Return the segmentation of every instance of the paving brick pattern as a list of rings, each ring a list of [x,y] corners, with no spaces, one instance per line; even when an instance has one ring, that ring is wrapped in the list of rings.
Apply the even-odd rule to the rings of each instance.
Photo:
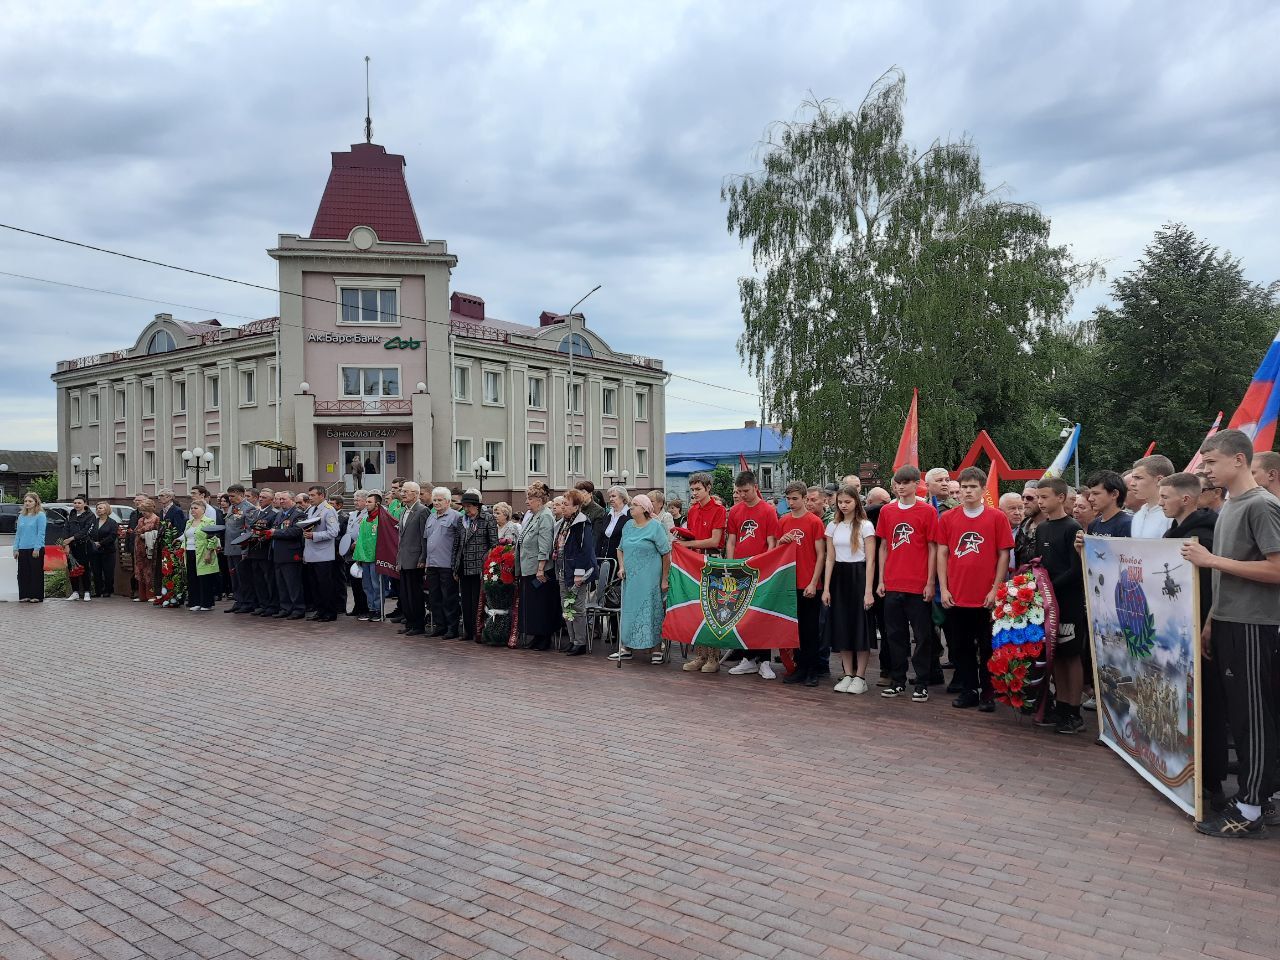
[[[958,714],[941,695],[926,705],[794,688],[752,677],[704,676],[637,662],[618,670],[604,660],[397,638],[389,625],[282,625],[249,618],[148,609],[120,601],[0,608],[0,958],[426,958],[799,960],[803,958],[1274,958],[1280,954],[1280,838],[1235,843],[1198,838],[1185,818],[1090,738],[1069,738],[1019,725],[1011,715]]]

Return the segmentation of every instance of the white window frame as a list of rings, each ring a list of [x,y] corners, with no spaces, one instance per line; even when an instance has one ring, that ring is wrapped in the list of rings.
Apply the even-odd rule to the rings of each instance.
[[[456,475],[467,475],[471,473],[472,453],[472,437],[455,437],[453,445],[454,471]]]
[[[602,417],[616,418],[618,413],[619,387],[606,385],[602,387],[601,404],[601,413]],[[612,400],[611,404],[606,401],[611,397]]]
[[[401,366],[396,364],[350,364],[342,363],[337,366],[338,396],[343,400],[360,400],[368,402],[397,399],[403,399],[403,372]],[[387,394],[379,393],[372,396],[364,394],[354,395],[345,392],[345,373],[346,369],[369,370],[396,370],[398,391],[394,394]],[[362,374],[361,379],[361,391],[364,387],[364,379]]]
[[[126,453],[117,450],[115,458],[115,481],[117,484],[126,485],[127,481],[126,477],[127,467]]]
[[[278,403],[280,399],[280,383],[279,370],[278,365],[274,362],[270,362],[268,366],[269,405],[274,405]]]
[[[397,328],[402,326],[402,315],[403,306],[400,278],[354,277],[334,277],[336,310],[335,323],[343,327]],[[394,322],[375,321],[371,322],[362,321],[346,322],[343,318],[342,292],[344,289],[371,290],[389,290],[395,292],[397,309]],[[379,298],[379,314],[381,314],[381,298]]]
[[[602,476],[616,476],[620,474],[618,451],[617,445],[606,445],[601,447],[601,472]]]
[[[239,403],[240,408],[257,406],[257,400],[256,365],[241,366],[238,371]]]
[[[90,389],[87,393],[88,408],[87,413],[87,423],[94,426],[100,422],[101,415],[100,410],[101,404],[99,391]]]
[[[113,409],[115,422],[125,422],[127,418],[127,393],[125,388],[122,386],[113,389]]]
[[[584,386],[582,379],[576,378],[572,381],[566,380],[566,388],[565,407],[567,413],[578,415],[583,414]]]
[[[156,480],[156,451],[153,449],[143,450],[143,483],[154,483]]]
[[[583,463],[585,452],[585,447],[581,444],[571,444],[569,447],[569,473],[573,476],[581,476],[583,473]]]
[[[505,372],[502,368],[482,365],[481,374],[482,395],[481,397],[482,405],[491,406],[505,406]],[[490,400],[487,395],[488,380],[491,375],[496,379],[497,389],[497,396],[496,400]]]
[[[154,381],[141,383],[142,409],[142,416],[145,418],[154,418],[156,413],[156,391]]]
[[[648,453],[648,448],[636,448],[635,453],[635,473],[637,477],[643,476],[648,478],[649,474]]]
[[[451,382],[452,399],[456,402],[472,402],[472,382],[473,364],[469,362],[465,363],[455,362],[452,369]],[[458,375],[460,371],[465,371],[465,385],[466,389],[464,394],[460,394],[458,388]]]
[[[527,409],[538,410],[546,410],[547,384],[547,376],[544,374],[529,374],[526,394],[527,404]],[[533,403],[532,391],[534,380],[540,384],[539,390],[541,402],[537,404]]]
[[[213,460],[208,466],[207,470],[202,471],[202,477],[206,479],[220,479],[221,475],[221,450],[219,444],[205,446],[205,452],[213,454]]]
[[[182,455],[186,446],[181,446],[174,449],[175,459],[175,468],[174,477],[175,483],[180,482],[190,485],[192,483],[187,470],[187,464]]]
[[[547,451],[547,446],[546,442],[529,442],[528,446],[527,457],[528,474],[534,476],[547,476],[547,465],[546,461]],[[541,463],[535,463],[535,451],[537,451]]]
[[[183,413],[187,412],[188,406],[188,379],[184,377],[173,380],[173,413]]]
[[[68,413],[70,426],[77,427],[81,425],[81,395],[78,391],[68,393],[68,399],[69,409]]]
[[[761,464],[759,468],[759,474],[760,488],[772,491],[774,488],[774,464]]]
[[[250,442],[242,442],[240,445],[240,479],[246,481],[251,480],[253,470],[256,466],[256,455],[257,445]]]
[[[205,411],[216,411],[220,409],[221,401],[221,379],[219,374],[214,373],[212,374],[205,374]]]
[[[505,475],[505,441],[501,439],[483,438],[483,457],[490,462],[490,474],[498,476]],[[494,451],[491,447],[496,448],[497,457],[492,456]]]
[[[634,393],[635,421],[648,421],[649,417],[649,389],[636,389]]]

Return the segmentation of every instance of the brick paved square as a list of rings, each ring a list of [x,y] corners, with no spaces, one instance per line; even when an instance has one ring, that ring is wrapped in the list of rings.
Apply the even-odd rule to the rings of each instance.
[[[397,637],[387,624],[286,625],[113,602],[0,607],[0,958],[520,958],[934,958],[1273,958],[1280,954],[1280,838],[1233,843],[1197,837],[1187,820],[1102,747],[1019,725],[1009,714],[958,713],[941,696],[926,705],[786,687],[754,677],[707,676],[636,662],[618,670],[597,653],[587,659]]]

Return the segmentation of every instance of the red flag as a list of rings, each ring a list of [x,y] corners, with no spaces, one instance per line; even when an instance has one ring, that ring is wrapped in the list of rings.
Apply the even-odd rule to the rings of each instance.
[[[1156,448],[1156,441],[1153,440],[1148,447],[1143,455],[1144,458],[1152,455]]]
[[[1205,438],[1207,440],[1215,435],[1219,428],[1223,417],[1223,411],[1219,411]],[[1198,449],[1193,458],[1186,468],[1186,472],[1195,472],[1202,460],[1201,454]]]
[[[374,563],[376,571],[383,576],[399,579],[398,555],[399,537],[398,521],[384,508],[380,506],[377,521],[378,525]]]
[[[1263,452],[1272,450],[1275,441],[1280,403],[1280,334],[1276,334],[1241,402],[1230,421],[1229,428],[1240,429],[1252,438],[1255,452]]]
[[[750,470],[750,468],[744,454],[740,453],[739,456],[739,468],[741,472],[746,472]]]
[[[986,488],[984,492],[984,502],[989,508],[998,509],[999,503],[998,468],[994,461],[990,465],[990,471],[988,475]]]
[[[918,389],[913,389],[913,397],[902,435],[894,461],[894,471],[905,464],[919,468],[919,458],[918,447],[919,441],[918,418]]]

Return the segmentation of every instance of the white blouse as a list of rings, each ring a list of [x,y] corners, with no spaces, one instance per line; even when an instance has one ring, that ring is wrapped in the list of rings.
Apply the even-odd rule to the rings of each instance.
[[[827,524],[824,536],[833,543],[835,561],[844,563],[853,562],[865,562],[866,558],[865,547],[868,537],[873,537],[875,533],[875,526],[868,520],[864,519],[861,524],[861,537],[858,550],[854,552],[850,547],[852,527],[850,522],[832,522]]]

